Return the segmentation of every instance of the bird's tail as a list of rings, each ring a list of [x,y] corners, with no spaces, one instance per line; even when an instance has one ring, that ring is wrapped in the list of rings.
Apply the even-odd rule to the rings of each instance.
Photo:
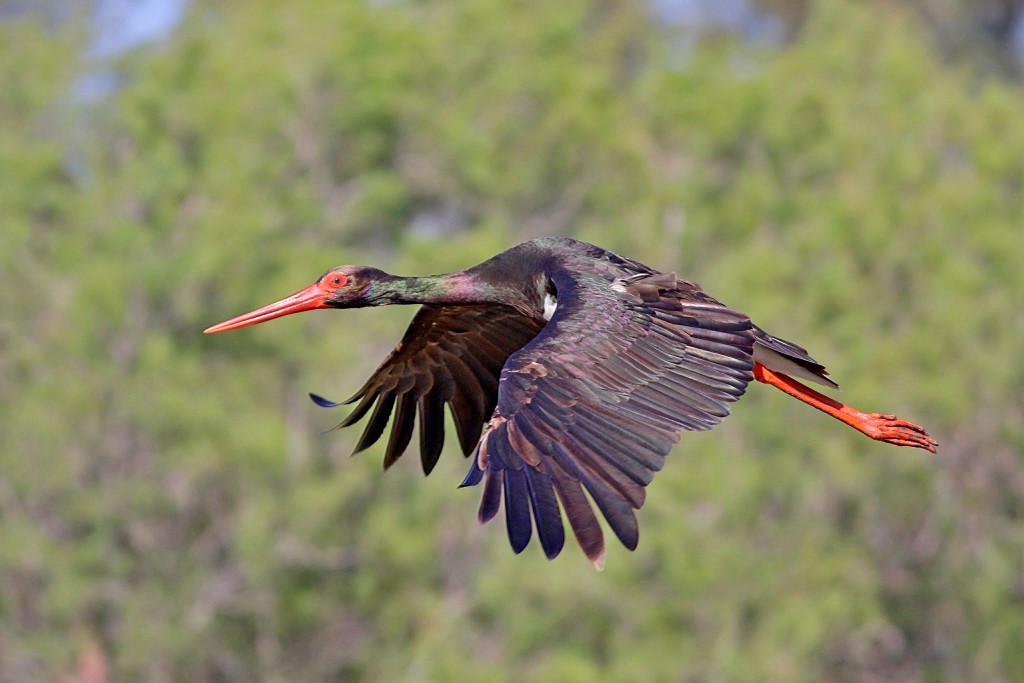
[[[810,381],[839,390],[839,385],[830,377],[824,366],[809,356],[805,349],[797,345],[769,334],[755,325],[755,342],[753,352],[753,360],[775,372]]]

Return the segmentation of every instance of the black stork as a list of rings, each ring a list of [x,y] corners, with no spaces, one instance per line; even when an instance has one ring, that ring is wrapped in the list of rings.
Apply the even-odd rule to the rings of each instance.
[[[465,271],[427,277],[398,277],[365,265],[333,267],[305,289],[259,309],[208,328],[205,333],[223,332],[312,309],[421,304],[403,338],[369,380],[344,404],[359,402],[339,426],[350,426],[370,414],[355,453],[377,442],[392,419],[383,464],[388,469],[408,448],[418,416],[420,458],[427,475],[439,458],[444,439],[444,405],[449,407],[463,453],[473,458],[462,487],[484,483],[478,516],[485,523],[497,514],[502,498],[510,543],[517,554],[529,544],[534,526],[547,558],[557,557],[564,544],[561,508],[586,556],[600,569],[606,553],[601,526],[584,492],[588,494],[622,543],[632,551],[638,544],[638,526],[634,511],[644,504],[646,488],[683,430],[707,430],[721,422],[752,379],[769,384],[879,441],[936,452],[937,443],[919,426],[890,415],[861,412],[803,385],[797,377],[838,389],[823,367],[801,347],[766,333],[744,314],[720,303],[693,283],[590,244],[566,238],[544,238],[523,243]],[[317,405],[332,407],[341,405],[311,393]]]

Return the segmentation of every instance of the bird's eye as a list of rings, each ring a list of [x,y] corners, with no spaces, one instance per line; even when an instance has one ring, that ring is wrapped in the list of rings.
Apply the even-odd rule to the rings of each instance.
[[[337,289],[346,285],[350,278],[346,275],[335,273],[328,276],[327,280],[327,284],[330,289]]]

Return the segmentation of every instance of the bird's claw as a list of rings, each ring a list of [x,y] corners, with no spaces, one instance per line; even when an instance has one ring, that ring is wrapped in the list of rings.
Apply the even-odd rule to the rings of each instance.
[[[900,419],[890,414],[869,414],[867,429],[865,433],[873,439],[901,446],[917,447],[935,453],[939,443],[927,434],[924,428],[914,423]]]

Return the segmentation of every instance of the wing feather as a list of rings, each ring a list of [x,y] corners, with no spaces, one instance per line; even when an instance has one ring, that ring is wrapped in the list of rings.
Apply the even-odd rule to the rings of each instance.
[[[484,487],[478,512],[478,518],[481,523],[486,523],[495,517],[500,509],[503,472],[499,470],[487,471],[484,481]],[[480,474],[484,474],[482,470],[477,470]]]
[[[385,452],[384,461],[384,468],[388,469],[408,447],[414,431],[414,422],[417,402],[415,394],[407,392],[398,394],[392,427]]]
[[[420,450],[422,468],[425,475],[429,475],[439,459],[444,444],[444,399],[438,391],[434,390],[428,392],[418,401]]]
[[[588,502],[578,479],[565,471],[561,464],[552,459],[548,465],[554,489],[566,513],[567,518],[577,540],[587,558],[597,566],[603,566],[605,551],[603,533],[599,522]]]
[[[395,399],[395,393],[388,391],[382,394],[371,414],[367,426],[354,449],[354,453],[361,452],[373,444],[380,438],[391,415]]]
[[[507,530],[513,551],[518,554],[523,551],[530,541],[532,534],[532,527],[529,492],[527,486],[527,475],[525,471],[521,469],[505,469],[504,474],[504,494]]]
[[[557,556],[563,548],[565,539],[560,510],[552,485],[548,476],[534,468],[524,469],[539,540],[546,556],[551,559]]]

